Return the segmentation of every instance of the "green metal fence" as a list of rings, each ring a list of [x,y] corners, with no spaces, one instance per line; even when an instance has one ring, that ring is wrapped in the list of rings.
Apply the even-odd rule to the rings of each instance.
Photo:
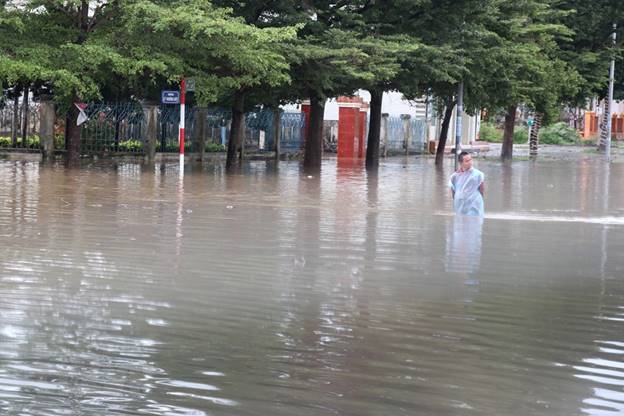
[[[103,103],[90,103],[84,111],[89,118],[81,127],[81,151],[84,155],[105,152],[142,152],[143,148],[145,128],[144,123],[144,116],[142,108],[138,103],[119,103],[115,104]]]
[[[146,140],[146,122],[141,105],[137,103],[93,103],[88,105],[85,111],[89,119],[83,125],[81,131],[81,151],[85,154],[95,154],[105,152],[123,152],[140,153],[144,151]],[[231,111],[223,108],[211,108],[201,111],[196,107],[187,108],[185,116],[185,151],[196,151],[200,132],[199,117],[204,116],[203,141],[208,151],[223,150],[227,143],[231,125]],[[274,150],[274,112],[268,108],[246,113],[244,144],[247,152],[260,152]],[[158,145],[156,151],[175,153],[179,152],[179,106],[166,105],[158,107],[157,132]],[[302,113],[282,113],[280,129],[282,149],[287,152],[300,150],[304,120]]]

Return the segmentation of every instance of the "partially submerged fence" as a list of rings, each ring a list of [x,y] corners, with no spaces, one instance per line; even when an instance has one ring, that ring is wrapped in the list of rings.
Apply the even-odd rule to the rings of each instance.
[[[6,148],[25,149],[39,149],[40,143],[38,134],[40,125],[39,120],[39,104],[36,102],[28,102],[25,107],[22,99],[5,101],[0,107],[0,147]]]
[[[383,152],[385,154],[410,153],[420,153],[424,151],[426,136],[426,124],[424,120],[415,118],[411,118],[407,116],[399,117],[386,117],[382,118],[382,133],[381,137]]]
[[[147,125],[145,109],[138,103],[90,103],[85,110],[88,119],[81,127],[81,152],[86,155],[109,153],[145,153],[147,140]],[[17,103],[11,100],[0,106],[0,148],[41,150],[39,135],[40,121],[40,102],[29,102],[26,114],[23,103],[18,99]],[[194,108],[187,109],[185,124],[185,145],[188,152],[199,151],[200,143],[204,143],[204,150],[210,152],[225,150],[231,127],[231,111],[221,108]],[[381,143],[383,155],[402,153],[421,153],[425,147],[426,126],[423,120],[407,116],[395,117],[384,116],[382,120]],[[275,115],[273,110],[264,108],[247,113],[245,117],[244,146],[246,152],[262,152],[275,150]],[[178,130],[180,113],[178,106],[161,106],[157,108],[156,152],[179,152]],[[281,112],[279,119],[280,150],[284,153],[296,153],[302,149],[305,120],[301,112]],[[56,150],[64,149],[63,119],[59,119],[55,129],[54,146]],[[336,151],[336,134],[325,134],[325,151]]]
[[[144,111],[142,107],[136,104],[92,104],[86,110],[89,119],[82,128],[82,151],[87,154],[105,151],[130,152],[143,152],[147,141]],[[201,109],[194,107],[185,112],[185,149],[190,152],[200,151],[199,143],[203,143],[207,152],[225,150],[231,127],[231,113],[228,109],[216,108]],[[274,150],[274,111],[267,109],[260,109],[245,114],[244,147],[247,152],[261,152]],[[180,113],[176,106],[159,106],[157,113],[157,152],[179,152],[178,130]],[[280,144],[283,152],[295,151],[301,148],[304,119],[300,113],[282,113],[280,119],[281,139]],[[200,117],[204,118],[204,125],[200,127]]]
[[[138,103],[89,103],[84,111],[89,119],[81,126],[81,152],[86,155],[109,153],[142,153],[146,150],[147,136],[147,123],[145,109]],[[231,127],[231,113],[227,108],[188,108],[185,115],[185,149],[189,152],[200,150],[198,143],[204,143],[205,151],[212,152],[225,150]],[[6,103],[0,107],[0,147],[11,149],[25,148],[40,149],[39,133],[39,103],[29,104],[27,128],[24,141],[22,138],[24,111],[20,101],[16,107]],[[244,145],[247,152],[261,152],[274,150],[274,111],[267,109],[261,109],[246,113],[245,118]],[[179,152],[179,106],[161,106],[157,108],[156,152]],[[281,112],[280,117],[280,150],[284,153],[298,152],[302,146],[305,119],[301,113]],[[65,149],[63,121],[59,118],[56,125],[54,146],[56,150]],[[200,129],[200,117],[204,117],[204,122]]]

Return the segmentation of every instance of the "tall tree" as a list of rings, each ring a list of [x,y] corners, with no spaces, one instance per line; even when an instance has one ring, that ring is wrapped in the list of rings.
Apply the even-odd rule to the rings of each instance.
[[[322,132],[324,109],[327,98],[353,94],[358,88],[374,79],[374,73],[370,65],[371,57],[365,50],[362,37],[350,29],[356,21],[361,21],[359,2],[349,3],[345,2],[307,1],[306,6],[306,20],[299,37],[291,46],[291,54],[293,61],[291,74],[293,79],[291,96],[301,99],[310,99],[311,107],[309,133],[305,143],[304,168],[309,171],[318,172],[321,166],[322,142]]]
[[[486,65],[481,64],[471,72],[471,80],[479,80],[470,89],[470,97],[478,104],[491,110],[503,109],[505,113],[505,125],[501,155],[502,160],[510,159],[513,154],[513,136],[518,105],[523,104],[534,108],[543,107],[558,100],[566,88],[566,84],[572,85],[577,78],[574,70],[557,57],[557,39],[569,36],[571,32],[561,21],[562,15],[551,0],[528,0],[521,2],[504,0],[497,3],[486,23],[488,30],[495,35],[493,43],[482,57]]]
[[[176,64],[172,77],[191,76],[196,79],[196,94],[198,102],[206,104],[226,97],[232,105],[232,127],[228,144],[227,167],[232,169],[237,163],[237,154],[241,149],[246,97],[250,90],[260,85],[273,87],[289,82],[289,65],[281,45],[296,36],[296,27],[262,28],[246,23],[243,18],[234,16],[230,10],[216,8],[204,1],[197,0],[166,2],[158,4],[142,0],[129,9],[129,18],[127,26],[131,28],[138,44]]]

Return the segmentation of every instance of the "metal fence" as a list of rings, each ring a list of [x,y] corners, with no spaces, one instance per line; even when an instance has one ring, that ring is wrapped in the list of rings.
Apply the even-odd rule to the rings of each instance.
[[[89,117],[89,121],[84,124],[81,131],[82,153],[89,154],[103,152],[143,152],[146,141],[146,125],[142,107],[137,104],[90,104],[85,111]],[[200,117],[204,117],[203,141],[207,151],[224,150],[231,128],[231,110],[219,108],[211,108],[201,111],[194,107],[188,109],[185,114],[185,150],[190,151],[197,151],[197,145],[201,133],[198,122]],[[274,115],[272,110],[266,109],[246,113],[245,118],[244,144],[247,152],[257,152],[273,150],[273,125]],[[179,106],[162,106],[158,109],[157,132],[158,143],[157,152],[179,152]],[[301,148],[304,119],[301,113],[281,113],[281,147],[283,152],[290,152]]]
[[[89,119],[81,125],[81,152],[86,155],[109,153],[143,153],[145,148],[147,129],[143,106],[138,103],[89,103],[84,110]],[[185,116],[185,147],[187,151],[198,151],[199,136],[202,132],[206,151],[221,151],[225,149],[231,128],[231,113],[230,109],[216,108],[200,109],[195,107],[187,108]],[[39,134],[39,102],[29,102],[25,141],[23,137],[24,131],[24,106],[20,97],[16,106],[13,100],[0,101],[0,148],[31,149],[41,149]],[[274,150],[274,112],[268,109],[259,109],[245,114],[244,146],[247,152],[258,152]],[[179,106],[159,106],[157,113],[157,152],[179,152]],[[280,126],[281,148],[284,153],[296,152],[301,148],[303,140],[304,118],[301,113],[282,112]],[[65,148],[63,118],[58,116],[55,128],[55,149],[60,150]],[[205,117],[202,130],[198,122],[200,117]]]
[[[81,127],[81,153],[86,154],[105,152],[138,152],[142,151],[144,141],[143,137],[145,129],[143,111],[140,105],[133,103],[116,104],[96,103],[90,103],[84,111],[89,118]]]
[[[38,135],[39,129],[39,103],[30,101],[29,100],[27,108],[25,108],[22,97],[16,101],[12,100],[0,101],[0,148],[17,149],[40,149],[40,140]]]
[[[424,120],[413,118],[415,119],[396,117],[389,117],[387,121],[386,142],[386,151],[389,153],[421,153],[425,147],[426,128],[426,124]]]
[[[89,119],[81,127],[81,150],[83,154],[114,153],[144,153],[146,139],[146,120],[142,106],[138,103],[89,103],[85,111]],[[207,151],[221,151],[225,149],[231,128],[231,110],[222,108],[211,108],[200,110],[195,107],[187,108],[185,124],[185,143],[187,151],[198,151],[199,134],[203,131],[203,142]],[[17,107],[13,100],[4,101],[0,106],[0,147],[20,149],[40,149],[39,130],[39,103],[30,101],[28,107],[28,121],[26,131],[26,140],[23,140],[24,126],[24,105],[20,97]],[[385,139],[383,145],[387,154],[422,152],[425,146],[426,126],[425,121],[417,118],[388,117]],[[261,152],[274,150],[274,110],[264,108],[246,113],[245,118],[244,147],[246,152]],[[179,149],[179,106],[159,106],[157,113],[157,151],[177,153]],[[302,150],[305,121],[303,114],[298,112],[282,112],[280,119],[280,148],[283,153],[293,153]],[[61,150],[64,146],[61,120],[54,146]],[[202,131],[198,122],[200,117],[205,117]],[[331,143],[325,143],[326,150],[331,151]]]

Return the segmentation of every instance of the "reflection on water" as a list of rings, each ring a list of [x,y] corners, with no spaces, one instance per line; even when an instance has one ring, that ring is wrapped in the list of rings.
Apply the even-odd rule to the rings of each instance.
[[[90,165],[78,170],[20,162],[0,162],[0,297],[0,410],[6,415],[320,415],[470,414],[481,415],[622,414],[624,294],[624,263],[620,260],[624,245],[624,193],[617,191],[624,178],[624,166],[613,164],[611,168],[580,155],[578,170],[560,162],[476,163],[488,178],[486,219],[453,217],[446,182],[452,167],[437,172],[428,159],[387,159],[376,174],[367,174],[360,161],[326,161],[321,175],[304,174],[296,163],[251,162],[235,175],[225,176],[221,165],[189,165],[181,181],[176,163],[150,167],[130,163]]]
[[[483,218],[478,216],[464,216],[458,215],[453,218],[452,225],[448,231],[445,264],[447,272],[465,273],[469,275],[475,273],[479,270],[481,255]]]

